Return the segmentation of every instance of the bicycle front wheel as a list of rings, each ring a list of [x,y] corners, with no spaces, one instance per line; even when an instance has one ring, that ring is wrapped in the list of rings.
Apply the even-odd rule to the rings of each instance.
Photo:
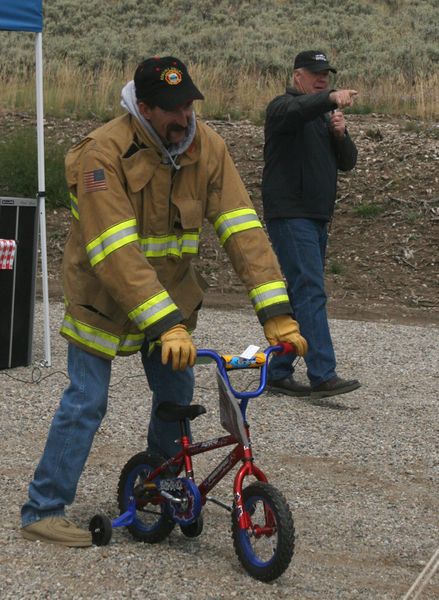
[[[243,503],[250,520],[250,526],[245,529],[240,529],[236,512],[232,512],[232,536],[236,553],[245,570],[253,577],[264,582],[272,581],[281,575],[287,568],[294,553],[294,524],[290,509],[283,495],[272,485],[262,482],[255,482],[243,490]]]
[[[127,527],[134,539],[148,543],[157,543],[166,538],[171,532],[175,525],[168,513],[166,503],[156,489],[149,490],[145,488],[144,484],[150,472],[155,469],[148,464],[149,458],[147,452],[141,452],[131,458],[121,472],[118,488],[118,502],[121,515],[128,509],[130,498],[134,496],[136,507],[135,521]]]

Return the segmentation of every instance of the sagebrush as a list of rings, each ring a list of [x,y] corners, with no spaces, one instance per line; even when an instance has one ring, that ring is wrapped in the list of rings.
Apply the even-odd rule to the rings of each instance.
[[[131,76],[134,65],[145,56],[174,54],[197,69],[196,76],[207,98],[202,110],[206,116],[261,119],[268,98],[283,89],[295,52],[305,48],[318,48],[327,51],[339,70],[335,86],[356,86],[361,93],[357,107],[359,111],[385,110],[391,112],[408,112],[423,117],[435,117],[438,112],[439,35],[438,0],[255,0],[251,1],[229,0],[123,0],[103,2],[99,0],[51,0],[44,3],[44,54],[45,60],[47,111],[55,115],[74,113],[109,118],[117,112],[121,85]],[[0,69],[0,102],[5,109],[30,108],[33,101],[34,35],[2,32],[0,39],[2,58]]]

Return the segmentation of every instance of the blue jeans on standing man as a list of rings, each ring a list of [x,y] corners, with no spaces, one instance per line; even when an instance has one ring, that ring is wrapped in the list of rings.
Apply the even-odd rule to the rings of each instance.
[[[324,283],[324,272],[325,258],[328,236],[328,222],[320,220],[299,218],[268,219],[266,226],[274,249],[287,282],[288,295],[294,312],[294,318],[298,321],[301,333],[307,341],[309,349],[304,358],[307,366],[307,373],[312,388],[335,377],[336,360],[328,323],[326,307],[327,299]],[[291,355],[274,356],[270,362],[268,372],[268,380],[279,380],[291,376],[294,370]]]
[[[68,354],[68,369],[70,384],[65,390],[50,427],[45,448],[29,488],[29,497],[21,510],[23,527],[46,517],[64,515],[65,506],[73,502],[80,477],[92,446],[94,436],[106,413],[111,370],[111,361],[91,354],[69,343]],[[148,445],[149,449],[168,458],[180,449],[175,440],[180,437],[179,423],[166,423],[155,416],[155,410],[160,402],[168,401],[186,405],[192,401],[194,385],[193,368],[188,368],[184,371],[173,371],[170,364],[162,365],[160,348],[156,348],[149,356],[146,342],[142,351],[142,361],[147,379],[153,394],[151,416],[148,433]],[[131,399],[127,397],[123,400],[128,403]]]

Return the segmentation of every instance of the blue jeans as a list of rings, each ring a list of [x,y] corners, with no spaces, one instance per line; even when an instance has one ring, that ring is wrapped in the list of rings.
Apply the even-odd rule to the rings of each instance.
[[[68,369],[70,384],[65,390],[50,427],[44,451],[29,487],[29,498],[21,509],[22,527],[46,517],[63,515],[65,506],[73,502],[79,480],[92,445],[95,434],[105,416],[111,372],[111,361],[93,355],[69,343],[68,354]],[[153,450],[167,457],[175,453],[180,447],[173,441],[180,436],[178,424],[166,423],[155,416],[155,409],[159,403],[166,400],[183,404],[191,404],[194,385],[193,370],[189,368],[182,372],[172,371],[170,365],[162,365],[160,359],[160,349],[155,349],[149,358],[146,352],[142,352],[142,360],[153,396],[153,403],[148,435],[148,443]]]
[[[155,416],[155,411],[161,402],[167,401],[183,405],[189,405],[192,401],[194,389],[194,376],[193,369],[189,367],[182,371],[173,371],[169,361],[167,365],[161,364],[161,349],[157,347],[149,357],[148,355],[148,343],[142,349],[142,362],[150,388],[153,393],[150,423],[148,431],[148,449],[166,458],[172,457],[181,449],[181,445],[178,441],[181,435],[179,422],[171,423],[165,422]],[[186,424],[190,435],[189,420]]]
[[[324,283],[324,268],[328,234],[327,230],[328,226],[327,222],[313,219],[293,218],[291,219],[272,219],[267,222],[267,229],[282,270],[287,282],[288,295],[294,312],[294,317],[298,322],[302,334],[308,342],[309,349],[304,358],[307,366],[307,374],[311,384],[314,387],[336,376],[336,361],[327,317],[326,304],[327,300]],[[271,380],[283,379],[291,375],[294,369],[292,363],[291,355],[274,356],[270,362],[267,376]]]

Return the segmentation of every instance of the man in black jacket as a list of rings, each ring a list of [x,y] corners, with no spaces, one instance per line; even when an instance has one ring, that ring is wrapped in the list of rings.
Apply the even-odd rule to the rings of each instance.
[[[287,281],[289,297],[302,333],[308,342],[309,350],[305,357],[310,387],[294,381],[291,355],[275,356],[270,363],[268,377],[268,388],[288,395],[320,398],[352,391],[360,386],[359,381],[341,379],[336,372],[336,361],[327,318],[324,279],[324,266],[329,223],[332,218],[336,198],[337,170],[350,171],[356,164],[357,150],[347,131],[342,109],[352,105],[357,92],[349,89],[333,90],[329,89],[329,72],[336,72],[323,52],[311,50],[299,53],[295,58],[292,84],[283,95],[276,97],[267,107],[265,128],[264,167],[262,187],[264,214],[268,232]]]

